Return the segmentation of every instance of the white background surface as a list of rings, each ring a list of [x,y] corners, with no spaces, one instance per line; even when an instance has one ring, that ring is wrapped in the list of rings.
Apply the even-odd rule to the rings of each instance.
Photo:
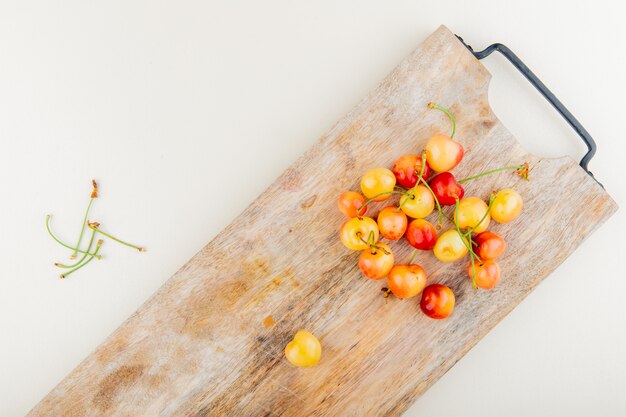
[[[375,86],[402,59],[442,22],[480,50],[495,40],[506,43],[525,60],[595,136],[600,148],[590,167],[621,206],[626,206],[624,125],[625,57],[624,11],[615,1],[567,2],[425,2],[323,1],[205,2],[108,1],[18,2],[0,1],[0,416],[23,416],[188,259],[225,226],[306,149]],[[626,414],[626,274],[624,270],[626,219],[622,209],[595,233],[548,279],[414,405],[406,416],[617,416]],[[489,97],[497,115],[530,151],[547,156],[570,155],[578,160],[585,150],[576,136],[531,87],[500,57],[495,55],[484,62],[494,75]],[[65,240],[74,240],[94,176],[101,184],[101,196],[91,215],[110,230],[149,247],[144,255],[107,242],[103,250],[107,259],[91,265],[63,282],[51,262],[65,260],[66,252],[51,241],[44,231],[44,215],[54,213],[54,227]]]

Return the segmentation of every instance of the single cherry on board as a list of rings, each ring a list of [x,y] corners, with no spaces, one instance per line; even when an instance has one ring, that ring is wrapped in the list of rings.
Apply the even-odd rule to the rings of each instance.
[[[496,286],[500,280],[501,273],[499,265],[493,260],[488,260],[481,263],[476,261],[473,268],[471,262],[468,266],[468,274],[471,281],[474,271],[475,277],[474,281],[477,287],[485,289],[490,289]]]
[[[408,192],[410,194],[404,195],[400,198],[401,210],[408,216],[412,218],[423,218],[429,215],[434,210],[435,204],[434,198],[428,189],[423,185],[418,185]]]
[[[520,214],[523,208],[523,200],[519,193],[512,189],[504,189],[496,193],[490,212],[491,215],[494,220],[499,223],[508,223],[516,219]]]
[[[410,264],[406,265],[395,265],[388,274],[388,288],[396,297],[404,299],[413,297],[419,294],[424,288],[426,284],[426,272],[420,265],[414,264]]]
[[[364,216],[367,211],[367,206],[363,208],[357,213],[358,209],[362,207],[366,200],[364,196],[358,192],[350,191],[345,191],[339,196],[338,201],[338,207],[341,212],[350,218],[360,216]]]
[[[489,208],[487,204],[482,200],[480,198],[471,196],[463,199],[459,202],[458,207],[455,211],[454,216],[454,221],[460,229],[472,228],[473,233],[480,233],[484,231],[488,228],[490,221]]]
[[[432,169],[438,172],[446,172],[451,170],[459,164],[463,157],[464,153],[464,149],[461,144],[453,140],[454,135],[456,131],[456,122],[454,117],[450,111],[433,103],[429,103],[428,107],[432,109],[436,109],[441,111],[447,115],[452,125],[452,131],[449,137],[443,134],[437,134],[430,138],[426,145],[425,150],[428,163]]]
[[[410,245],[417,249],[424,250],[430,250],[434,248],[437,238],[436,228],[429,222],[423,219],[414,219],[408,224],[405,236]]]
[[[464,195],[464,189],[456,180],[454,175],[449,172],[443,172],[436,175],[428,181],[428,183],[441,206],[450,206],[455,205],[456,199],[462,199]]]
[[[433,319],[442,319],[448,317],[453,311],[455,304],[455,298],[454,294],[450,288],[441,284],[432,284],[424,289],[420,303],[420,307],[424,314]]]
[[[438,172],[446,172],[451,170],[459,164],[464,155],[464,148],[460,143],[455,141],[448,136],[441,134],[435,134],[427,143],[425,149],[428,162],[432,169]]]
[[[377,219],[380,235],[385,238],[391,240],[398,240],[403,236],[406,230],[408,220],[406,215],[403,211],[399,211],[396,206],[389,206],[382,209],[379,213]]]
[[[396,184],[396,178],[392,171],[386,168],[374,168],[366,172],[363,176],[360,184],[363,194],[369,199],[375,199],[372,201],[383,201],[390,197],[390,196],[393,191]]]
[[[322,353],[322,348],[318,339],[310,332],[303,330],[299,330],[291,341],[285,346],[285,356],[292,365],[299,367],[306,367],[314,365],[319,361]]]
[[[443,262],[454,262],[464,257],[468,252],[468,243],[466,239],[460,235],[456,229],[452,229],[445,232],[439,236],[433,249],[433,252],[436,258]]]
[[[391,249],[387,244],[379,243],[374,247],[363,250],[360,256],[359,255],[358,265],[362,273],[369,279],[376,280],[386,277],[394,265],[394,256]]]
[[[506,241],[499,235],[490,231],[485,231],[473,238],[473,250],[480,259],[484,261],[497,258],[503,254],[506,248]]]
[[[396,178],[398,184],[406,188],[411,188],[416,185],[420,173],[422,169],[422,160],[421,156],[414,154],[408,154],[400,157],[394,164],[392,170]],[[422,177],[425,181],[430,175],[430,167],[426,161],[422,174]]]
[[[372,219],[368,217],[355,217],[346,221],[343,225],[340,231],[340,238],[343,244],[348,248],[352,250],[363,250],[369,248],[371,244],[375,244],[379,238],[379,231],[377,223]]]

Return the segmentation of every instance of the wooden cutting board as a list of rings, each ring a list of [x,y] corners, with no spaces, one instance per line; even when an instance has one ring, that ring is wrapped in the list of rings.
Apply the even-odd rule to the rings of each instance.
[[[525,297],[618,207],[608,194],[570,158],[546,159],[527,153],[491,111],[487,96],[490,74],[446,27],[440,27],[390,74],[378,87],[272,184],[244,212],[186,264],[165,285],[31,411],[29,416],[345,416],[397,416],[404,411]],[[385,283],[362,278],[357,266],[358,253],[348,251],[338,240],[338,231],[344,219],[335,205],[341,191],[358,188],[359,177],[370,167],[389,166],[403,153],[420,153],[431,134],[450,131],[446,116],[426,107],[430,100],[450,108],[458,119],[457,139],[465,146],[466,156],[455,172],[459,178],[488,169],[528,161],[531,167],[529,183],[511,173],[497,174],[466,184],[466,194],[487,198],[492,190],[513,186],[524,198],[525,210],[515,223],[490,228],[508,239],[508,252],[499,260],[503,273],[501,284],[492,291],[473,290],[466,274],[466,261],[445,265],[426,252],[416,258],[429,274],[429,281],[448,284],[456,295],[456,309],[448,320],[434,321],[421,314],[417,300],[384,299],[380,292]],[[294,368],[284,359],[283,348],[298,329],[308,329],[320,338],[324,351],[318,366],[305,369]],[[392,245],[399,261],[408,262],[410,247],[403,241]]]

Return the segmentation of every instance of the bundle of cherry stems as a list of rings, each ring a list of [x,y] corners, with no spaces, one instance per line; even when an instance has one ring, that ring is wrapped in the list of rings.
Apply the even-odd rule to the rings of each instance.
[[[92,251],[96,234],[99,234],[126,246],[144,252],[145,248],[131,244],[102,231],[98,222],[92,222],[87,219],[93,202],[98,196],[98,187],[96,181],[92,180],[93,189],[89,201],[83,220],[79,236],[75,246],[71,246],[63,242],[54,235],[50,228],[50,221],[51,215],[46,215],[46,228],[50,236],[60,245],[73,251],[70,257],[73,260],[77,258],[79,253],[83,255],[75,262],[68,265],[60,263],[54,263],[55,266],[68,270],[60,275],[60,278],[64,278],[80,269],[92,261],[94,258],[101,259],[100,250],[103,243],[103,239],[98,239],[95,245],[95,249]],[[86,250],[80,249],[84,235],[85,229],[91,229],[91,235]]]

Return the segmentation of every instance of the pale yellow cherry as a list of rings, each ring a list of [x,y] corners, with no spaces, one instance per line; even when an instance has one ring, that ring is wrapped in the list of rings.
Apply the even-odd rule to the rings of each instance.
[[[458,209],[455,210],[454,220],[460,229],[472,228],[473,233],[480,233],[484,231],[488,228],[490,221],[490,216],[488,213],[489,207],[484,201],[477,197],[468,197],[461,200],[458,205]]]
[[[436,258],[443,262],[454,262],[464,257],[468,253],[467,242],[465,238],[461,237],[457,230],[452,229],[445,232],[439,236],[433,249],[433,252]]]
[[[294,336],[293,340],[288,343],[285,348],[285,355],[288,361],[295,366],[300,367],[308,367],[316,364],[320,359],[322,352],[322,348],[318,339],[310,332],[303,330],[299,330]]]
[[[441,134],[436,134],[430,138],[425,147],[426,159],[430,167],[437,172],[447,172],[451,170],[459,164],[463,157],[464,153],[463,147],[460,143],[455,141],[448,136]]]
[[[400,200],[401,210],[409,217],[416,219],[420,219],[429,215],[433,210],[435,206],[435,201],[430,191],[423,185],[419,185],[408,192],[408,195],[403,195]]]
[[[370,199],[378,195],[373,201],[383,201],[390,197],[390,196],[393,191],[396,184],[396,178],[392,171],[386,168],[374,168],[367,171],[361,180],[360,186],[362,191],[366,198]]]
[[[491,206],[490,214],[494,221],[501,223],[507,223],[516,219],[520,214],[523,208],[523,200],[519,193],[512,189],[503,189],[497,193]]]
[[[343,225],[340,231],[340,240],[346,247],[352,250],[363,250],[370,247],[370,243],[375,244],[379,238],[379,231],[378,224],[371,217],[355,217],[346,221]],[[373,238],[370,240],[370,235]]]

